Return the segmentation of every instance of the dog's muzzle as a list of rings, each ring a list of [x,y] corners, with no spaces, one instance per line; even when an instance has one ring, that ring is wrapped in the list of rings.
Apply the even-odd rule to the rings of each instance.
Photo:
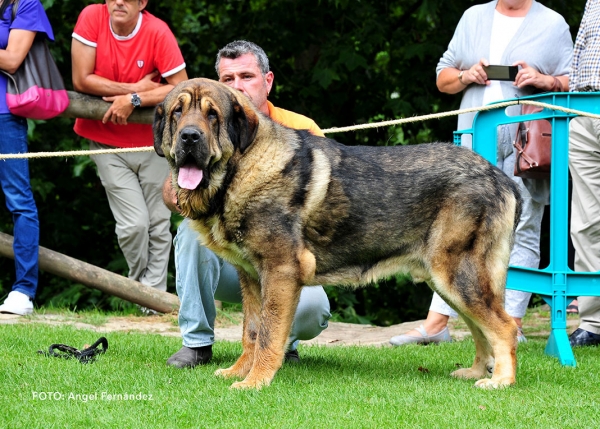
[[[180,131],[178,138],[177,160],[181,162],[178,173],[178,186],[184,189],[193,190],[199,186],[204,176],[202,165],[206,160],[208,154],[203,154],[207,150],[204,144],[205,137],[203,132],[195,127],[187,126]]]
[[[186,127],[179,133],[180,144],[185,148],[190,147],[196,147],[199,143],[202,137],[201,131],[193,127]]]

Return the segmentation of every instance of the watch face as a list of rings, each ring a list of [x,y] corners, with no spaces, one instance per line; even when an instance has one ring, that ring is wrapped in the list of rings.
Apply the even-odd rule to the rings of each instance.
[[[137,94],[135,93],[133,93],[131,97],[131,103],[132,103],[134,107],[140,107],[141,105],[141,100]]]

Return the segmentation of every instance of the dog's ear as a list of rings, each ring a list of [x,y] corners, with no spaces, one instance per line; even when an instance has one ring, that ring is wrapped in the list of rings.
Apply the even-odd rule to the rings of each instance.
[[[156,106],[154,116],[153,128],[154,140],[154,148],[157,154],[162,157],[165,157],[164,153],[162,149],[163,134],[165,126],[164,103],[161,103]]]
[[[259,122],[257,114],[250,109],[244,109],[244,107],[234,99],[232,102],[232,113],[231,118],[228,124],[228,134],[235,147],[239,148],[242,154],[246,150],[254,140],[258,128]]]

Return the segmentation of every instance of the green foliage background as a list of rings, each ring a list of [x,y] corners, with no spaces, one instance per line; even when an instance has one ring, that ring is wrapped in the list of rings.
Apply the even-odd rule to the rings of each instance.
[[[150,0],[148,10],[168,23],[177,37],[186,61],[188,76],[215,78],[214,59],[219,48],[236,39],[251,40],[263,47],[269,56],[276,85],[270,97],[275,105],[310,116],[324,129],[457,109],[460,97],[441,94],[435,87],[435,66],[445,49],[464,10],[483,1],[463,0],[448,1],[440,0],[222,0],[218,2],[202,0]],[[93,163],[88,157],[34,160],[30,162],[32,182],[40,214],[42,246],[122,274],[127,274],[127,266],[116,241],[113,218]],[[368,322],[386,325],[422,317],[426,314],[431,293],[424,285],[413,285],[406,277],[396,277],[380,283],[374,287],[355,291],[327,288],[337,319],[354,322]],[[392,145],[451,139],[457,119],[449,118],[410,125],[331,135],[344,144]],[[121,300],[42,272],[36,304],[87,308],[116,309],[126,305]],[[75,0],[42,0],[55,30],[56,42],[51,48],[68,88],[72,89],[70,55],[71,35],[79,12],[93,1]],[[30,152],[87,149],[87,143],[74,134],[72,119],[60,118],[45,122],[30,122]],[[583,12],[585,0],[548,0],[540,2],[564,15],[575,37]],[[8,293],[14,280],[13,260],[0,259],[0,299]],[[12,221],[7,209],[0,211],[0,230],[12,234]],[[171,266],[168,289],[174,292],[174,271]]]

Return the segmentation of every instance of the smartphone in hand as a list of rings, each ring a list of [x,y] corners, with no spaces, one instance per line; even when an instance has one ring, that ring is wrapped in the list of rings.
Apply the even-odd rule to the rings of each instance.
[[[489,65],[491,66],[483,66],[483,70],[486,72],[488,80],[514,81],[518,72],[518,66]]]

